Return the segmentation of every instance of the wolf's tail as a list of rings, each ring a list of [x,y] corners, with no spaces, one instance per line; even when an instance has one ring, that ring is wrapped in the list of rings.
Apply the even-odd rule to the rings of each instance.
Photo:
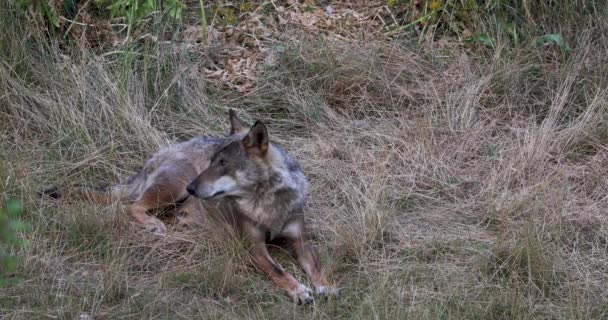
[[[126,185],[117,185],[101,187],[82,185],[75,185],[75,186],[64,188],[59,188],[55,186],[47,187],[37,192],[40,197],[49,197],[58,200],[70,202],[73,201],[86,201],[92,203],[107,205],[115,202],[125,200],[127,197],[129,187]]]

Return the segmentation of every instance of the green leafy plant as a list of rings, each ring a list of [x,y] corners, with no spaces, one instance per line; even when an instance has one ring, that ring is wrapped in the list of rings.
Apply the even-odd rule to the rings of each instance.
[[[58,28],[60,25],[60,21],[59,16],[54,7],[46,0],[16,0],[17,7],[24,12],[28,14],[33,17],[41,17],[48,21],[53,27]]]
[[[564,52],[568,52],[572,50],[568,43],[565,40],[562,35],[558,34],[549,34],[541,36],[537,37],[534,41],[535,46],[541,46],[547,44],[551,44],[558,45]]]
[[[140,22],[143,18],[154,11],[154,0],[117,0],[107,7],[113,17],[125,17],[129,23],[136,23]]]
[[[97,7],[103,10],[108,10],[111,17],[116,18],[124,18],[128,27],[127,30],[127,39],[128,39],[133,30],[140,27],[145,18],[156,12],[161,12],[166,16],[175,21],[181,20],[185,6],[181,0],[165,0],[159,2],[155,0],[95,0]]]
[[[182,17],[183,9],[185,8],[185,4],[180,0],[168,0],[165,2],[165,6],[166,14],[170,17],[175,20],[180,20]]]
[[[111,0],[111,4],[107,8],[113,17],[125,17],[130,24],[137,24],[150,14],[156,11],[163,11],[170,17],[175,20],[181,19],[183,10],[185,6],[181,0],[165,0],[162,7],[154,0]]]
[[[12,200],[7,203],[6,208],[0,208],[0,286],[4,284],[5,282],[3,275],[7,273],[13,272],[16,270],[18,263],[17,257],[13,256],[9,253],[10,249],[25,247],[26,242],[23,238],[19,237],[19,233],[28,231],[30,227],[28,224],[20,220],[20,216],[23,210],[20,201]]]
[[[128,27],[127,30],[127,38],[128,40],[133,30],[140,27],[145,18],[156,12],[161,12],[170,18],[174,21],[179,21],[182,17],[183,10],[185,6],[181,0],[166,0],[159,2],[152,0],[96,0],[98,6],[103,8],[109,1],[110,4],[105,8],[110,11],[110,15],[115,18],[120,17],[125,19]]]
[[[479,33],[465,40],[469,43],[481,44],[489,47],[494,48],[496,44],[496,39],[495,39],[488,35],[484,33]]]

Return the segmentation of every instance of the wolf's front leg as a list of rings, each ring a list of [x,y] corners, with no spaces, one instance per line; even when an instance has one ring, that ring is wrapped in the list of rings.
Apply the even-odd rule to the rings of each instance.
[[[250,252],[257,267],[261,269],[265,273],[280,287],[287,291],[287,293],[293,300],[299,304],[305,304],[313,301],[312,292],[308,287],[298,282],[291,274],[287,272],[271,258],[267,250],[265,243],[259,243],[253,245]]]
[[[309,303],[313,301],[312,290],[306,286],[298,282],[291,274],[286,271],[278,264],[274,260],[269,254],[266,246],[264,233],[256,227],[251,225],[244,226],[246,234],[245,234],[251,244],[250,253],[255,265],[265,273],[280,287],[285,290],[292,299],[299,304]]]
[[[282,235],[286,238],[293,249],[298,262],[302,269],[306,272],[312,283],[316,294],[327,296],[331,295],[338,296],[340,291],[334,286],[329,284],[324,274],[318,258],[314,250],[306,241],[304,234],[304,221],[302,217],[298,217],[287,223],[284,229]]]

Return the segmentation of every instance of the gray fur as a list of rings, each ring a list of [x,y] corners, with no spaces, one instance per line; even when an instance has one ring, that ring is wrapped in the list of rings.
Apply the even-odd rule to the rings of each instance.
[[[308,182],[303,173],[295,161],[283,150],[276,146],[271,145],[270,150],[270,165],[266,166],[258,164],[256,166],[264,167],[258,170],[266,173],[252,178],[255,179],[255,184],[248,188],[246,194],[234,200],[241,212],[260,225],[274,231],[280,231],[286,222],[295,216],[303,213],[303,209],[305,205],[305,199],[308,188]]]
[[[308,190],[308,181],[296,161],[292,158],[280,147],[270,144],[265,160],[254,160],[247,155],[240,141],[231,141],[218,150],[211,160],[211,167],[222,159],[228,159],[230,169],[223,174],[232,177],[237,181],[238,189],[234,194],[218,198],[215,200],[231,202],[238,211],[256,225],[265,228],[274,233],[279,233],[287,221],[303,212],[306,194]],[[198,194],[205,194],[205,188],[210,182],[202,178],[193,181]],[[215,181],[222,177],[215,177]]]
[[[260,227],[279,233],[287,221],[296,216],[303,213],[308,186],[308,182],[297,161],[292,158],[285,150],[278,146],[270,144],[265,161],[255,161],[250,159],[243,148],[242,141],[247,132],[238,132],[230,136],[222,138],[201,136],[160,149],[148,160],[140,172],[125,186],[129,199],[135,200],[155,183],[161,182],[165,179],[191,179],[185,185],[197,180],[196,174],[184,175],[184,168],[189,167],[189,171],[198,174],[204,172],[219,157],[223,156],[227,157],[234,163],[235,169],[234,174],[238,174],[239,194],[215,200],[228,201],[244,216]],[[176,195],[175,201],[181,200],[188,195],[184,190],[183,195]]]
[[[161,173],[169,173],[176,169],[181,169],[175,163],[186,162],[193,166],[197,173],[203,171],[209,164],[210,155],[216,152],[221,145],[226,142],[230,138],[218,138],[202,136],[198,136],[187,141],[165,147],[160,149],[150,158],[146,162],[143,168],[133,177],[129,181],[124,187],[129,199],[137,199]],[[192,179],[196,178],[193,175]]]

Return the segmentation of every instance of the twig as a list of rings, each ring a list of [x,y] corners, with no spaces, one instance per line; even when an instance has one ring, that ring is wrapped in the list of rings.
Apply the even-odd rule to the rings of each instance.
[[[207,32],[207,21],[206,14],[204,6],[204,0],[199,0],[200,5],[201,17],[202,30],[203,34],[203,39],[206,40],[207,38],[208,33]]]
[[[399,32],[410,28],[415,25],[428,19],[433,16],[436,13],[433,11],[403,26],[401,26],[391,31],[385,33],[385,36],[389,36]]]

